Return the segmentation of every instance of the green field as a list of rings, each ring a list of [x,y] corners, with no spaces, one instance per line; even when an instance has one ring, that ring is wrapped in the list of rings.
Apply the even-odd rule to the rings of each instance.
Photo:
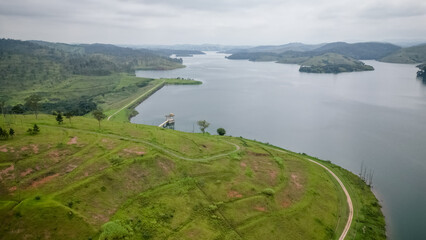
[[[336,239],[340,235],[348,216],[345,196],[334,178],[322,168],[308,161],[309,156],[294,153],[247,139],[187,133],[150,126],[110,121],[103,121],[99,130],[97,120],[86,117],[75,117],[58,126],[53,115],[39,115],[37,121],[33,115],[8,115],[0,118],[0,126],[4,128],[12,127],[16,132],[15,137],[0,141],[0,236],[4,239],[120,239],[126,237],[130,239],[262,239],[266,236],[270,239]],[[384,219],[377,201],[370,189],[355,175],[328,162],[317,160],[331,168],[342,180],[349,191],[355,207],[354,219],[347,239],[385,239]],[[38,135],[30,135],[25,131],[36,122],[41,130]]]

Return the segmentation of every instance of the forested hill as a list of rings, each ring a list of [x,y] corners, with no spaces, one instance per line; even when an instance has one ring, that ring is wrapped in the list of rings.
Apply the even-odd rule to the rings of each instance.
[[[36,83],[61,81],[73,75],[104,76],[119,72],[127,72],[131,73],[138,69],[173,69],[183,67],[181,59],[174,59],[159,55],[152,51],[140,49],[136,50],[128,48],[117,47],[113,45],[99,44],[72,45],[60,43],[53,43],[34,41],[23,41],[7,39],[0,39],[0,82],[2,86],[16,85],[25,88],[29,87]]]
[[[361,43],[355,43],[351,44],[343,42],[336,42],[334,43],[330,43],[323,46],[314,50],[313,49],[313,53],[322,53],[320,54],[329,53],[335,53],[354,58],[360,60],[378,60],[400,49],[401,47],[388,43],[367,42]]]
[[[228,57],[230,59],[247,59],[251,61],[274,61],[279,63],[302,64],[300,71],[306,72],[325,73],[337,73],[351,71],[369,71],[374,69],[357,60],[381,60],[385,57],[401,50],[401,47],[392,44],[372,42],[356,43],[351,44],[343,42],[335,42],[331,43],[318,45],[288,45],[251,48],[247,50],[237,51]]]

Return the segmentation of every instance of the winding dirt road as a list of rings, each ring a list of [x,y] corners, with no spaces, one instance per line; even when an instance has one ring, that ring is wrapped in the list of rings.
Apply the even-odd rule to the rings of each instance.
[[[336,180],[337,181],[344,192],[345,193],[348,206],[349,210],[349,215],[344,229],[342,233],[339,238],[339,240],[344,240],[350,228],[353,218],[353,214],[354,212],[353,207],[352,200],[346,188],[342,182],[337,175],[328,168],[322,164],[316,161],[306,158],[306,160],[318,165],[323,168],[331,174]],[[288,153],[286,151],[277,149],[275,148],[268,147],[268,148],[279,152],[286,153]]]

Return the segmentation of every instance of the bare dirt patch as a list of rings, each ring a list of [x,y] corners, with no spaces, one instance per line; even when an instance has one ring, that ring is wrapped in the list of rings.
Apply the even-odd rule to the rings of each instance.
[[[261,212],[266,212],[266,208],[262,206],[255,206],[254,209]]]
[[[56,174],[48,176],[39,180],[32,182],[31,187],[37,187],[46,183],[52,180],[61,174],[57,173]]]
[[[13,179],[14,177],[12,173],[9,173],[15,170],[13,169],[15,169],[13,164],[10,164],[12,165],[5,169],[1,170],[0,171],[0,180],[3,180],[3,176],[7,178],[8,177]]]
[[[69,145],[77,144],[78,137],[76,136],[74,136],[74,137],[70,139],[67,143]]]
[[[296,187],[297,189],[301,189],[303,186],[299,181],[298,177],[299,179],[298,175],[297,175],[293,173],[292,175],[291,173],[291,178],[292,182]]]
[[[17,190],[17,186],[13,186],[8,189],[10,191],[8,192],[13,192]]]
[[[53,162],[57,163],[65,156],[71,152],[68,150],[52,150],[54,151],[50,151],[47,155],[52,161],[53,159]]]
[[[66,173],[68,173],[72,171],[76,168],[78,167],[76,166],[78,165],[70,164],[66,167]]]
[[[37,154],[39,151],[38,145],[34,144],[32,144],[30,145],[34,153]]]
[[[280,203],[283,208],[287,208],[289,207],[295,202],[299,201],[302,197],[304,193],[304,183],[306,180],[303,176],[296,172],[292,172],[290,175],[289,183],[287,187],[283,189],[283,191],[278,194]]]
[[[124,149],[123,148],[122,153],[127,156],[132,155],[136,155],[141,156],[145,154],[144,150],[143,152],[142,149],[134,148],[130,148],[132,149]]]
[[[247,168],[247,164],[245,162],[241,162],[240,165],[240,166],[245,168],[246,166]]]
[[[243,196],[243,195],[236,191],[232,190],[230,190],[229,192],[228,190],[227,196],[230,198],[242,198]]]
[[[1,146],[0,147],[0,152],[2,152],[7,153],[8,152],[7,145],[3,145]]]
[[[168,175],[172,172],[175,167],[173,162],[169,160],[159,160],[157,163],[160,168],[161,168],[164,173]]]
[[[278,174],[278,171],[274,170],[269,170],[269,175],[272,181],[275,181]]]
[[[23,172],[20,173],[20,176],[23,177],[27,176],[28,175],[33,172],[33,169],[29,168]]]
[[[105,147],[109,150],[113,149],[116,146],[112,140],[104,138],[104,139],[101,140],[101,141]]]

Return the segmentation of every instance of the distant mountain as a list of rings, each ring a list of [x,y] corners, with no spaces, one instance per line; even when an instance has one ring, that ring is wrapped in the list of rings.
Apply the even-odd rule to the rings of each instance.
[[[261,46],[248,49],[232,50],[234,53],[226,58],[231,59],[246,59],[252,61],[274,61],[278,63],[299,64],[304,65],[315,66],[318,68],[300,68],[306,72],[323,72],[327,73],[331,72],[336,73],[340,72],[373,70],[371,66],[364,65],[356,60],[380,60],[386,56],[401,50],[401,47],[387,43],[368,42],[362,43],[355,43],[351,44],[343,42],[335,42],[333,43],[314,45],[307,45],[299,43],[294,43],[277,46]],[[312,61],[318,63],[318,60],[329,62],[325,66],[323,64],[311,65]],[[343,60],[351,62],[345,64]]]
[[[333,43],[330,43],[323,46],[312,51],[314,52],[321,53],[335,53],[354,58],[360,60],[378,60],[402,48],[401,47],[388,43],[367,42],[363,43],[355,43],[351,44],[343,42],[337,42]]]
[[[266,52],[277,53],[282,53],[288,51],[298,51],[300,52],[311,51],[318,48],[323,46],[324,44],[311,45],[300,43],[291,43],[287,44],[281,45],[274,46],[276,45],[266,46],[260,46],[244,49],[232,49],[225,52],[230,54],[237,53],[257,53],[261,52],[266,53]]]
[[[164,49],[175,50],[185,50],[204,51],[216,51],[223,52],[232,49],[244,49],[252,47],[250,46],[235,46],[229,45],[209,44],[179,44],[175,45],[123,45],[121,46],[133,48],[135,49],[144,48],[152,50]]]
[[[391,54],[380,59],[380,61],[392,63],[426,63],[426,44],[422,44],[422,45],[399,49],[399,50]]]

